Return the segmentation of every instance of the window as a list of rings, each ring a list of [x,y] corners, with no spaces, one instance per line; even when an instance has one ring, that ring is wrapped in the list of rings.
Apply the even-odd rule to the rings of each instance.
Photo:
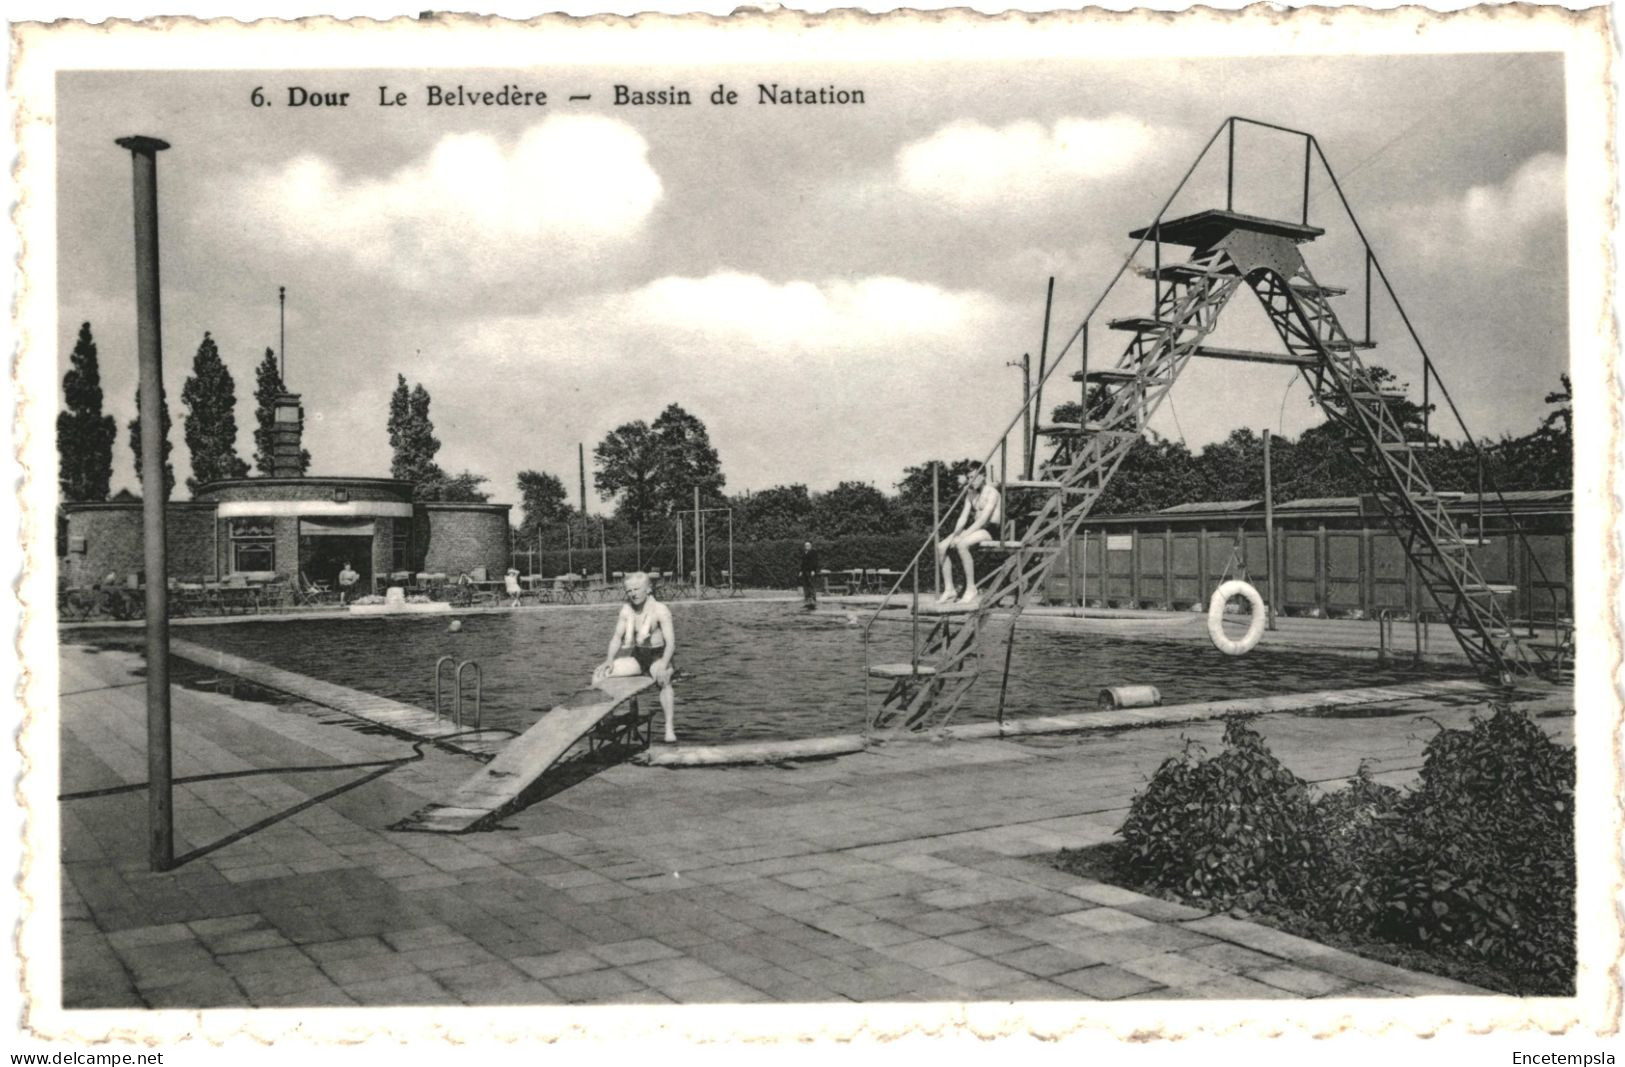
[[[230,570],[234,572],[267,572],[275,570],[275,542],[273,521],[269,518],[242,518],[231,520],[229,532],[230,548]]]

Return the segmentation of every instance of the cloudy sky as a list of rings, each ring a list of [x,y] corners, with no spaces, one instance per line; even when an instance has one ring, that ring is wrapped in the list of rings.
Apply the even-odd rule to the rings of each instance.
[[[515,473],[533,467],[574,479],[576,446],[676,401],[707,423],[732,490],[862,479],[889,491],[906,464],[987,451],[1019,404],[1020,374],[1004,364],[1040,347],[1046,279],[1056,277],[1052,348],[1072,333],[1131,247],[1126,231],[1147,222],[1216,126],[1232,112],[1315,132],[1439,368],[1478,435],[1527,432],[1566,362],[1563,66],[1553,55],[943,64],[410,72],[238,73],[69,73],[58,77],[60,358],[65,362],[80,322],[93,323],[109,408],[121,421],[114,485],[135,484],[122,426],[133,413],[135,347],[129,158],[112,139],[141,132],[173,143],[160,157],[165,364],[180,479],[188,472],[178,395],[204,331],[211,331],[238,385],[239,452],[251,456],[253,366],[277,337],[277,286],[288,286],[287,353],[291,386],[303,394],[314,474],[387,475],[386,400],[399,372],[430,390],[443,467],[488,475],[495,500],[516,500]],[[1242,426],[1295,433],[1318,420],[1285,370],[1208,363],[1189,370],[1152,426],[1196,448]],[[1302,142],[1246,131],[1238,138],[1238,211],[1296,217]],[[1306,251],[1318,279],[1352,288],[1340,303],[1352,331],[1363,329],[1360,260],[1318,171],[1309,213],[1331,232]],[[546,108],[427,108],[426,86],[547,90]],[[755,103],[759,80],[863,89],[863,107],[767,107]],[[1374,360],[1419,383],[1419,359],[1379,299]],[[1223,205],[1223,143],[1175,206],[1175,213]],[[614,107],[614,84],[691,90],[694,107]],[[1262,343],[1260,312],[1238,299],[1214,343]],[[288,84],[352,93],[348,109],[287,108]],[[1100,315],[1143,312],[1150,283],[1121,282]],[[1115,360],[1125,337],[1094,329],[1091,361]],[[739,106],[709,107],[705,98],[720,80],[741,92]],[[408,93],[408,107],[377,108],[378,85]],[[254,86],[273,93],[270,109],[248,106]],[[1076,389],[1057,376],[1045,406]]]

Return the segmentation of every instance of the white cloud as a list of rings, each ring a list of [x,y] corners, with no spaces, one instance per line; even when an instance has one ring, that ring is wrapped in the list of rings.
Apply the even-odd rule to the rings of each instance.
[[[902,148],[895,159],[898,179],[906,190],[962,208],[980,208],[1063,192],[1078,181],[1114,177],[1128,172],[1151,148],[1157,133],[1148,124],[1124,115],[1115,114],[1102,118],[1065,117],[1048,127],[1030,119],[995,128],[973,122],[956,122]]]
[[[270,175],[246,179],[214,217],[239,233],[274,233],[292,252],[340,254],[362,270],[385,273],[419,290],[448,281],[491,282],[518,272],[560,272],[613,249],[636,235],[663,195],[661,179],[647,161],[648,145],[636,131],[620,121],[594,116],[560,116],[531,127],[511,146],[480,132],[444,136],[425,158],[381,179],[349,176],[318,155],[301,156]]]
[[[575,442],[592,445],[617,424],[632,419],[652,420],[668,403],[677,402],[706,421],[733,488],[758,488],[789,480],[827,487],[845,478],[869,478],[887,487],[900,474],[899,458],[964,453],[988,447],[999,421],[1017,408],[1020,378],[1002,364],[1019,347],[1018,326],[1035,332],[1039,323],[980,290],[951,290],[897,277],[777,281],[746,273],[721,272],[702,277],[665,277],[623,293],[573,301],[541,314],[471,319],[448,346],[459,372],[425,373],[439,421],[527,427],[522,441],[458,437],[469,465],[508,486],[519,468],[573,471]]]
[[[1565,207],[1565,161],[1561,155],[1544,151],[1529,158],[1499,183],[1476,185],[1430,202],[1400,205],[1391,210],[1391,232],[1403,235],[1406,248],[1431,263],[1459,263],[1467,255],[1490,257],[1479,269],[1492,270],[1496,262],[1515,270],[1533,243],[1561,236]]]
[[[777,346],[869,348],[907,337],[952,335],[988,313],[988,300],[978,294],[950,292],[931,285],[888,276],[848,280],[773,282],[756,275],[721,272],[702,278],[662,277],[626,297],[627,312],[646,326],[704,336],[720,342]]]

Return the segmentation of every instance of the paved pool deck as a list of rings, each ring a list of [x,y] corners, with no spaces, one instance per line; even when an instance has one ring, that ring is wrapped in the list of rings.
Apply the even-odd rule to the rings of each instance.
[[[1216,749],[1220,725],[1203,723],[1067,736],[889,744],[839,759],[788,766],[670,770],[620,763],[586,774],[505,819],[497,831],[456,837],[395,832],[389,826],[454,787],[477,766],[473,758],[378,730],[308,701],[265,703],[179,686],[172,697],[177,852],[185,861],[166,874],[146,869],[144,689],[138,654],[65,645],[61,653],[63,1004],[64,1008],[637,1003],[957,1001],[1377,997],[1480,993],[1473,987],[1350,955],[1261,925],[1158,900],[1057,871],[1047,862],[1057,849],[1109,841],[1145,778],[1188,737]],[[1472,704],[1424,700],[1391,717],[1322,718],[1277,714],[1258,721],[1270,745],[1299,776],[1334,787],[1369,756],[1393,784],[1414,778],[1431,724],[1465,724]],[[1538,720],[1567,742],[1571,718]]]

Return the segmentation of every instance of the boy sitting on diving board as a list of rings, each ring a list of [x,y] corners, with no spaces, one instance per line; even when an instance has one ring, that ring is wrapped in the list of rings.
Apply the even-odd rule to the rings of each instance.
[[[626,603],[621,607],[605,660],[593,672],[594,683],[611,677],[647,675],[657,683],[665,721],[665,742],[671,744],[677,741],[674,729],[674,696],[671,686],[674,673],[672,661],[675,650],[675,632],[669,608],[653,597],[651,580],[645,572],[635,572],[627,575],[624,581]]]
[[[971,549],[978,543],[1001,538],[1002,501],[998,489],[990,483],[984,466],[978,466],[968,474],[968,490],[964,504],[953,531],[939,542],[936,563],[945,588],[938,602],[945,605],[954,601],[956,596],[949,552],[957,551],[964,579],[964,592],[958,599],[960,604],[973,605],[979,596],[975,581],[975,567]]]

